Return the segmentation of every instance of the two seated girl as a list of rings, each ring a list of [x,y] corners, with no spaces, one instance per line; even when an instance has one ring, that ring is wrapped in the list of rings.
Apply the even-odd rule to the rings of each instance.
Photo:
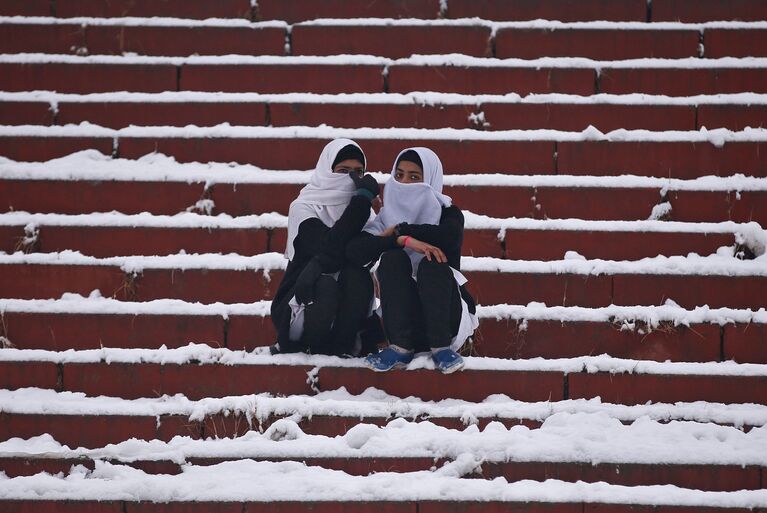
[[[431,150],[421,147],[404,149],[397,157],[383,195],[383,206],[375,216],[371,204],[380,191],[375,178],[365,174],[366,160],[361,148],[354,141],[336,138],[323,149],[310,181],[291,204],[288,217],[287,268],[272,304],[271,315],[277,334],[277,342],[269,348],[272,354],[302,352],[343,356],[366,355],[365,365],[378,372],[407,366],[417,352],[430,352],[436,368],[447,374],[463,368],[464,362],[458,351],[477,326],[474,301],[465,288],[466,279],[459,271],[464,222],[462,212],[443,193],[443,168],[438,156]],[[373,275],[377,282],[380,307],[376,309]],[[373,352],[385,339],[389,342],[381,351]]]

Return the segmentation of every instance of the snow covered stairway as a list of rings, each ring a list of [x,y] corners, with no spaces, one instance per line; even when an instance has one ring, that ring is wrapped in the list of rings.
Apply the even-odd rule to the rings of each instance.
[[[0,357],[0,511],[143,512],[377,511],[418,513],[496,511],[685,513],[766,509],[767,341],[765,257],[767,213],[765,4],[759,0],[578,0],[437,0],[354,2],[335,0],[111,0],[0,1],[0,120]],[[479,303],[480,327],[463,373],[442,377],[420,358],[407,371],[375,375],[353,360],[301,356],[276,358],[251,353],[273,341],[268,302],[282,273],[286,207],[304,182],[323,143],[337,135],[359,139],[374,171],[386,171],[394,154],[406,144],[431,145],[446,162],[448,192],[467,213],[463,265]]]

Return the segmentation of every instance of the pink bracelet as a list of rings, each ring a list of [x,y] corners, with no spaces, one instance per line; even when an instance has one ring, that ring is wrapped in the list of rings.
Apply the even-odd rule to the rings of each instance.
[[[406,247],[407,245],[408,240],[412,237],[406,235],[403,241],[403,247]]]

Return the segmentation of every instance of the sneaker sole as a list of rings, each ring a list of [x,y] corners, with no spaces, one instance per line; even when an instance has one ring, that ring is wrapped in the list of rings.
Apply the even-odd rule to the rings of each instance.
[[[402,369],[406,368],[409,364],[411,362],[405,363],[398,362],[391,367],[387,369],[380,369],[368,364],[369,363],[365,362],[365,366],[369,369],[374,371],[375,372],[387,372],[391,370],[398,369]]]
[[[465,361],[464,363],[463,361],[458,364],[452,366],[446,369],[440,371],[444,374],[451,374],[458,371],[463,369],[465,365]]]

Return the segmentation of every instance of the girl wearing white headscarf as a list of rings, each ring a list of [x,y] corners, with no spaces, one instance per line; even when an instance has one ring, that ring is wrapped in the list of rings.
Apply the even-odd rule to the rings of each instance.
[[[345,246],[350,239],[359,233],[371,216],[371,202],[380,190],[373,176],[364,175],[365,157],[359,146],[349,139],[335,139],[324,147],[310,181],[290,205],[288,219],[288,239],[285,253],[289,263],[271,306],[271,318],[277,333],[277,342],[269,348],[272,354],[310,351],[314,353],[343,355],[352,353],[358,336],[368,315],[373,293],[372,281],[367,271],[358,265],[351,265],[345,257]]]
[[[460,272],[460,259],[464,220],[461,210],[443,192],[443,168],[438,156],[428,148],[417,147],[403,150],[395,161],[390,178],[385,186],[383,207],[376,218],[365,226],[364,231],[347,245],[347,258],[361,266],[378,261],[376,274],[379,284],[384,329],[390,345],[379,353],[366,358],[366,364],[377,372],[408,365],[416,351],[430,351],[436,367],[446,374],[463,368],[463,359],[456,353],[477,326],[474,301],[464,286],[467,280]]]

